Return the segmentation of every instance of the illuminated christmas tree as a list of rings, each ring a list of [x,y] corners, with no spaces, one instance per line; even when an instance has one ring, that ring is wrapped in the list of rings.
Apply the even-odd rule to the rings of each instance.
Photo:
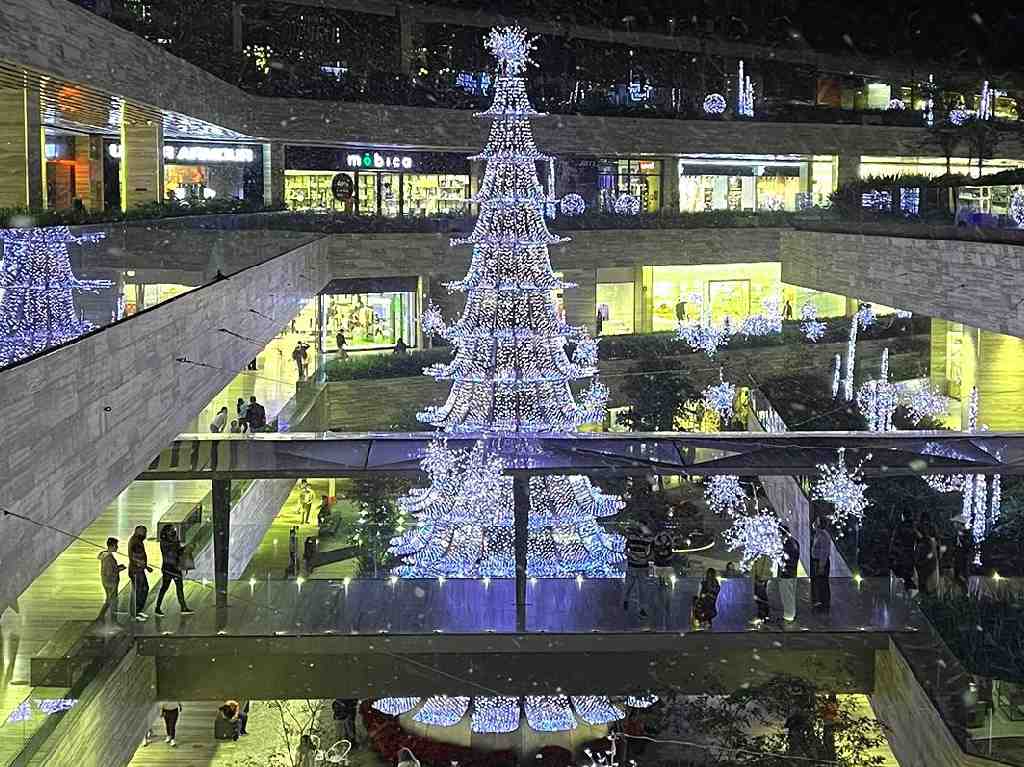
[[[72,273],[68,245],[101,240],[105,236],[98,232],[74,237],[66,226],[56,227],[12,229],[0,229],[0,241],[4,246],[4,255],[0,278],[0,367],[71,340],[93,329],[92,324],[78,317],[73,300],[73,291],[95,291],[111,287],[111,282],[102,280],[82,281]]]
[[[577,403],[569,382],[596,375],[597,345],[581,327],[569,327],[557,314],[553,291],[573,287],[553,275],[547,247],[567,240],[548,231],[543,210],[554,201],[545,195],[537,176],[536,162],[549,160],[534,145],[530,118],[538,115],[530,105],[522,72],[529,63],[533,43],[520,28],[492,29],[485,43],[498,60],[494,104],[478,116],[494,120],[484,152],[470,159],[486,160],[486,173],[475,199],[481,211],[471,235],[451,242],[474,247],[468,275],[447,287],[467,294],[466,307],[460,319],[449,327],[433,305],[423,313],[424,331],[447,338],[455,350],[452,362],[426,368],[425,373],[452,385],[446,402],[419,414],[421,420],[449,433],[480,433],[483,440],[471,451],[451,451],[441,443],[434,445],[423,463],[432,485],[401,500],[402,508],[415,516],[418,524],[393,542],[392,552],[404,559],[396,574],[407,577],[509,577],[514,575],[512,479],[502,473],[504,465],[493,449],[497,442],[504,447],[535,434],[574,431],[579,425],[603,418],[607,388],[595,380]],[[528,574],[532,576],[612,575],[618,573],[624,542],[599,526],[598,518],[616,513],[622,504],[617,498],[602,494],[584,477],[548,476],[530,478]],[[571,359],[565,350],[569,344],[575,346]]]

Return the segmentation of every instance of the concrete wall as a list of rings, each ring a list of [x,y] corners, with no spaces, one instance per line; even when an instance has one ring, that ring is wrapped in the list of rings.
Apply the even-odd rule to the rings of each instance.
[[[5,575],[0,583],[0,605],[9,603],[67,546],[67,538],[38,525],[53,525],[72,533],[80,533],[252,358],[253,349],[264,346],[327,281],[325,250],[315,241],[272,260],[186,294],[66,346],[1,372],[0,419],[5,425],[5,448],[0,456],[0,505],[39,522],[34,524],[9,516],[0,517],[0,557]],[[183,357],[197,364],[176,362]]]
[[[293,488],[295,481],[288,479],[264,479],[254,481],[231,510],[229,549],[228,578],[234,580],[240,578]],[[196,569],[189,576],[194,579],[214,579],[213,547],[211,542],[195,558]],[[213,510],[204,506],[205,522],[210,519]]]
[[[781,237],[782,278],[784,282],[854,297],[1024,338],[1024,249],[1017,245],[788,230]]]
[[[896,645],[890,642],[889,650],[876,651],[875,674],[875,689],[869,700],[877,717],[886,726],[889,744],[901,767],[990,767],[1003,763],[965,754],[955,740],[925,691],[918,683],[907,661]]]
[[[157,697],[157,679],[155,658],[138,655],[133,647],[117,666],[101,672],[88,686],[76,705],[65,713],[38,753],[27,763],[31,767],[74,765],[78,767],[107,767],[127,764],[156,715]]]

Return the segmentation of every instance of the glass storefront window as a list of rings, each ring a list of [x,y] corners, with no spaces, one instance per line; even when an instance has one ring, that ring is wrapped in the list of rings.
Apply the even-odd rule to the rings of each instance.
[[[635,282],[617,282],[615,283],[598,283],[596,289],[597,315],[596,322],[598,335],[611,335],[630,334],[634,332],[634,304]]]
[[[403,213],[407,215],[422,216],[451,215],[461,215],[466,212],[467,200],[470,195],[470,180],[468,175],[440,174],[403,174]]]
[[[597,182],[600,207],[604,210],[611,209],[615,197],[625,194],[634,195],[640,202],[642,212],[655,213],[661,209],[662,179],[662,160],[601,160],[598,165],[598,175]]]
[[[337,338],[339,330],[344,334],[346,352],[393,347],[400,337],[409,348],[416,345],[415,317],[416,313],[416,294],[411,292],[386,292],[378,293],[343,294],[322,296],[321,318],[324,335],[324,351],[338,351]]]
[[[760,313],[763,299],[779,296],[781,287],[781,265],[776,262],[759,264],[740,264],[643,267],[651,270],[652,322],[651,331],[674,331],[680,319],[697,320],[702,309],[691,299],[694,294],[699,295],[702,301],[709,304],[713,320],[718,323],[728,316],[731,322],[740,322],[752,314]]]
[[[936,177],[946,173],[946,159],[941,157],[883,156],[862,156],[860,170],[861,179],[873,176],[918,175]],[[977,177],[977,160],[964,157],[955,157],[950,159],[950,169],[952,173]],[[987,174],[1009,169],[1019,168],[1024,164],[1020,161],[1008,159],[986,159],[983,164],[984,172]]]
[[[822,178],[817,191],[826,198],[831,192],[831,162],[813,163],[798,156],[750,155],[733,156],[721,155],[689,155],[678,160],[680,211],[693,213],[717,210],[796,210],[798,194],[814,184],[814,165],[822,164]],[[806,180],[809,172],[813,180]]]
[[[288,208],[292,210],[335,211],[350,213],[355,212],[355,199],[341,200],[335,199],[332,190],[332,181],[338,172],[332,171],[285,171],[285,201]],[[355,173],[343,173],[352,181],[353,189],[355,188]]]

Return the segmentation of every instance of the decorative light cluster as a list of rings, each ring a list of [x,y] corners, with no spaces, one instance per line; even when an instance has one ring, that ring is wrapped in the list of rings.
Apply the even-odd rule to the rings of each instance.
[[[112,287],[113,283],[106,280],[80,280],[72,273],[68,244],[96,242],[106,237],[103,233],[91,233],[75,237],[66,226],[40,228],[0,229],[0,241],[3,245],[3,267],[0,274],[0,366],[8,365],[31,355],[67,342],[93,329],[93,324],[78,317],[72,296],[75,291],[95,292]]]
[[[1018,190],[1013,193],[1009,207],[1009,215],[1018,227],[1024,227],[1024,192]]]
[[[971,115],[967,110],[960,108],[953,108],[948,115],[949,122],[953,125],[958,127],[963,125],[970,119]]]
[[[683,341],[695,351],[704,351],[709,358],[713,358],[719,349],[727,345],[730,337],[737,333],[747,336],[766,336],[780,333],[782,329],[782,318],[780,304],[778,298],[767,298],[762,301],[763,313],[746,317],[737,328],[726,317],[721,326],[716,326],[711,323],[710,311],[699,294],[692,294],[689,299],[700,308],[700,319],[691,321],[681,321],[678,326],[676,337]]]
[[[928,97],[924,109],[924,115],[927,126],[931,128],[934,124],[934,75],[929,73],[929,80],[927,88]]]
[[[636,196],[629,194],[622,194],[615,199],[614,208],[615,213],[619,215],[630,216],[638,215],[640,211],[640,201]]]
[[[807,192],[797,192],[795,195],[795,208],[798,210],[810,210],[813,206],[813,198],[811,193]]]
[[[812,303],[808,302],[801,306],[800,314],[801,322],[800,327],[801,331],[808,340],[812,342],[817,342],[824,336],[827,329],[827,324],[817,319],[817,307]]]
[[[754,117],[754,91],[750,77],[744,74],[744,64],[742,60],[739,61],[738,76],[737,111],[740,116]]]
[[[936,419],[949,413],[949,399],[938,391],[934,386],[930,383],[910,391],[905,403],[911,421],[916,425],[925,419]]]
[[[585,211],[586,206],[583,197],[575,193],[571,193],[563,197],[560,202],[560,208],[563,215],[574,217],[582,215]]]
[[[33,703],[37,712],[45,716],[69,710],[77,704],[78,700],[71,698],[37,699],[23,701],[11,711],[6,720],[7,724],[14,724],[31,720],[33,716]]]
[[[845,369],[843,382],[844,398],[848,402],[853,400],[854,392],[854,378],[856,358],[856,344],[859,326],[860,326],[860,312],[858,311],[851,320],[845,363]]]
[[[833,400],[838,396],[841,377],[842,365],[841,355],[837,353],[834,357],[833,363],[832,386],[831,388]]]
[[[875,324],[877,318],[872,304],[864,302],[860,304],[855,315],[861,330],[865,330]]]
[[[554,276],[547,247],[568,240],[549,232],[544,214],[556,201],[546,196],[537,174],[537,162],[552,160],[535,146],[530,119],[535,116],[520,72],[528,66],[534,43],[520,27],[491,30],[485,43],[499,60],[491,106],[479,116],[493,120],[485,148],[473,158],[486,161],[486,171],[474,201],[481,211],[470,236],[452,239],[452,245],[471,244],[474,253],[466,277],[447,287],[466,293],[465,309],[458,321],[446,326],[438,308],[429,306],[424,318],[424,331],[448,338],[455,352],[450,363],[430,366],[423,373],[452,384],[445,404],[425,409],[418,417],[447,433],[474,433],[483,436],[470,450],[451,451],[443,442],[430,446],[422,462],[431,486],[414,490],[399,501],[399,508],[415,522],[391,542],[390,553],[403,562],[393,572],[400,577],[511,577],[515,576],[512,478],[505,475],[500,453],[508,444],[537,433],[574,431],[579,425],[603,419],[609,389],[595,378],[578,403],[569,384],[596,374],[597,346],[583,328],[566,326],[555,306],[554,290],[570,286]],[[624,540],[602,528],[597,519],[616,513],[624,505],[618,498],[604,495],[583,476],[538,476],[529,478],[528,575],[533,577],[616,576],[622,571]],[[566,353],[570,346],[576,347],[571,360]]]
[[[869,504],[865,494],[867,486],[862,480],[861,468],[863,461],[852,469],[847,466],[845,458],[845,448],[838,448],[838,461],[834,464],[821,464],[817,466],[820,476],[812,486],[812,497],[832,504],[834,510],[828,516],[834,527],[841,536],[850,524],[859,525]],[[870,453],[864,460],[871,459]]]
[[[994,93],[986,79],[982,85],[977,114],[978,119],[983,120],[988,120],[992,117],[994,97]]]
[[[580,723],[588,725],[603,725],[624,719],[626,714],[625,708],[646,708],[658,701],[657,695],[628,696],[619,704],[613,703],[610,697],[593,695],[577,696],[556,695],[552,696],[527,696],[523,698],[504,696],[467,698],[463,697],[435,696],[426,699],[416,698],[380,698],[373,703],[373,708],[388,715],[397,716],[422,706],[413,716],[413,720],[434,726],[449,727],[459,724],[470,711],[471,730],[475,733],[510,733],[520,728],[523,711],[531,729],[543,732],[558,732],[575,730]]]
[[[711,93],[706,96],[703,102],[703,111],[709,115],[719,115],[723,114],[726,108],[726,99],[721,94],[715,93]]]
[[[782,327],[782,317],[780,303],[777,298],[767,298],[762,301],[763,312],[761,314],[753,315],[744,319],[739,328],[738,332],[748,337],[773,335],[781,333]]]
[[[895,312],[895,316],[900,319],[908,319],[912,318],[913,314],[911,311],[898,309]]]
[[[907,108],[903,100],[898,98],[892,98],[888,103],[887,109],[890,111],[903,111]]]
[[[917,187],[900,187],[900,209],[903,214],[907,216],[918,216],[920,207],[920,189]]]
[[[867,381],[861,386],[857,393],[857,404],[867,423],[868,431],[891,431],[893,427],[892,420],[899,403],[899,393],[896,385],[888,380],[888,365],[889,351],[887,347],[883,351],[879,378]]]
[[[702,402],[706,408],[717,413],[720,419],[724,422],[731,418],[736,394],[736,386],[724,380],[723,372],[720,368],[720,384],[710,385],[702,391]]]
[[[704,498],[707,508],[714,513],[726,515],[732,517],[743,514],[746,509],[747,495],[740,483],[738,475],[713,475],[704,479]]]
[[[862,207],[868,209],[882,211],[887,211],[891,209],[892,203],[892,197],[891,193],[887,191],[872,190],[862,193]]]
[[[763,555],[768,557],[778,567],[784,560],[783,539],[779,521],[772,512],[762,511],[749,516],[735,516],[731,526],[723,532],[723,538],[730,551],[739,551],[741,555],[739,566],[741,570],[749,570],[754,560]]]

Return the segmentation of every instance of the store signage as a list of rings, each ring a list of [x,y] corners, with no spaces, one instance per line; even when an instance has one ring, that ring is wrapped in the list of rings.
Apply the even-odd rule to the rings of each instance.
[[[255,159],[255,151],[250,147],[224,146],[164,145],[163,150],[164,162],[193,163],[252,163]],[[114,158],[122,158],[122,148],[119,143],[111,143],[108,148],[109,155]]]
[[[352,199],[354,192],[354,183],[350,175],[345,173],[338,173],[333,177],[331,185],[333,198],[339,201],[346,201]]]
[[[348,167],[353,168],[378,169],[412,169],[414,160],[409,156],[387,155],[376,152],[364,152],[348,154],[346,160]]]

